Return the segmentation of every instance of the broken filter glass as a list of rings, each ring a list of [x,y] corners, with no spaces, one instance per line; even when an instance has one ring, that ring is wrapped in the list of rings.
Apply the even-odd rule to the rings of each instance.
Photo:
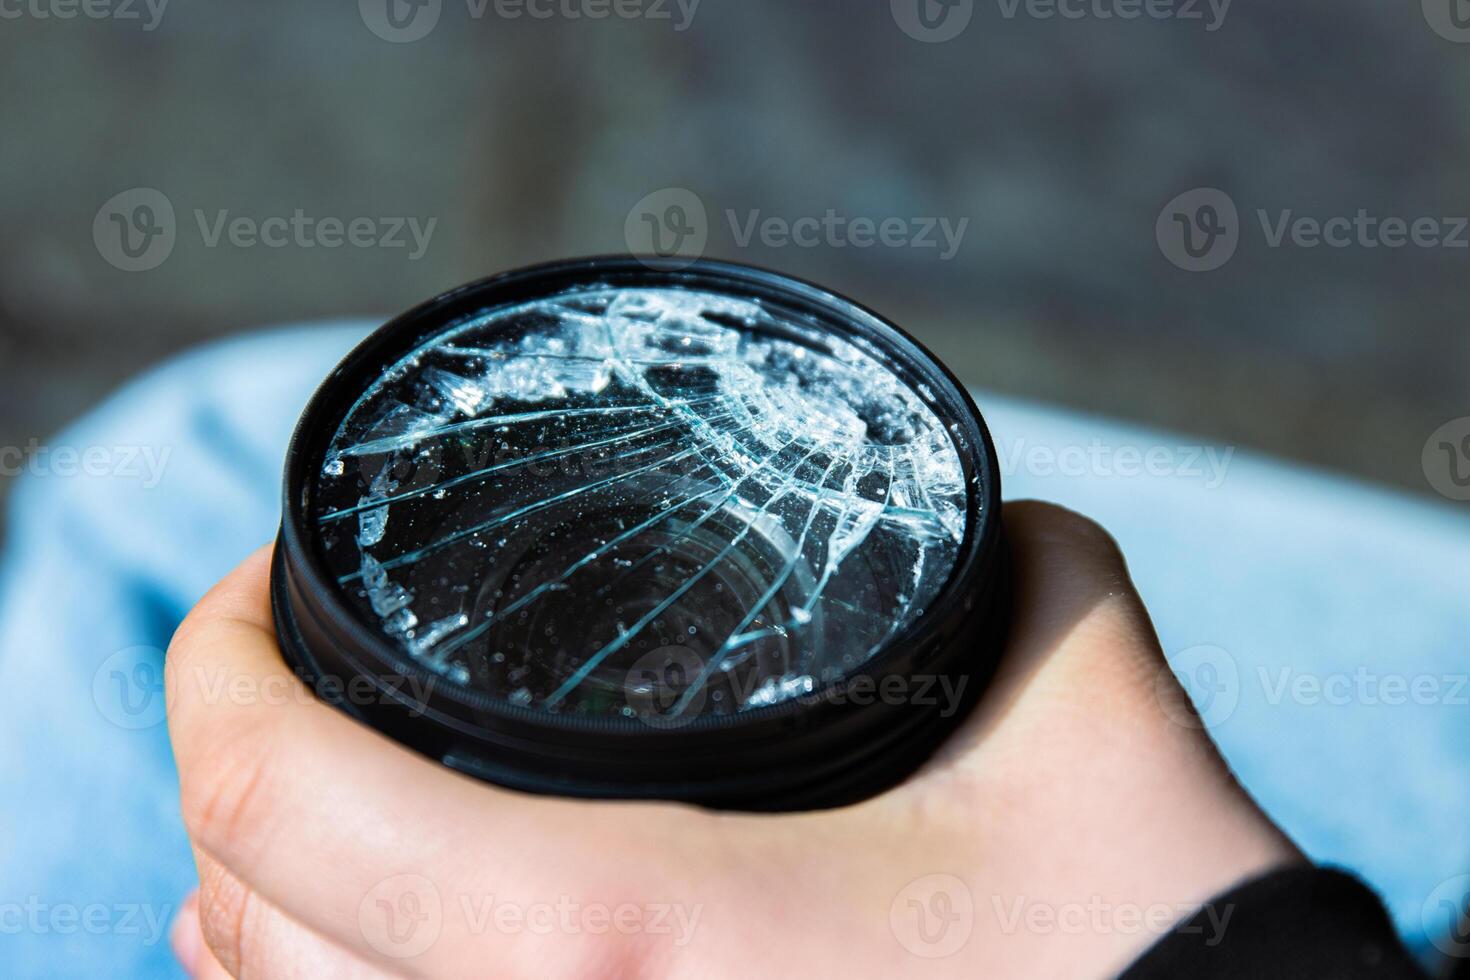
[[[967,489],[956,438],[931,408],[932,392],[905,384],[881,350],[797,323],[758,301],[693,288],[584,286],[547,298],[487,309],[449,326],[388,367],[357,399],[332,437],[309,497],[321,557],[347,603],[412,661],[441,679],[528,709],[565,714],[676,719],[731,714],[800,697],[861,666],[925,612],[953,572],[966,529]]]

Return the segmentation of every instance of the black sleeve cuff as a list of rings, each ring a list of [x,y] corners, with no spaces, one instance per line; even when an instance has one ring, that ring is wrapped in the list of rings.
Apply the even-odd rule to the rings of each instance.
[[[1426,980],[1400,941],[1378,897],[1355,877],[1335,870],[1308,867],[1275,872],[1242,884],[1215,899],[1160,940],[1122,975],[1124,980],[1152,980],[1156,978],[1294,980]]]

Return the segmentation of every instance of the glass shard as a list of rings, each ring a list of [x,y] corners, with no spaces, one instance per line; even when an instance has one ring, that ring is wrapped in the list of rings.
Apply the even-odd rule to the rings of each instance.
[[[349,604],[410,657],[443,677],[514,704],[550,712],[683,718],[735,712],[799,697],[860,666],[917,617],[946,583],[965,530],[967,492],[956,446],[933,409],[874,351],[813,329],[751,301],[693,290],[588,288],[540,301],[489,310],[450,327],[397,362],[363,393],[334,435],[313,495],[322,553]]]

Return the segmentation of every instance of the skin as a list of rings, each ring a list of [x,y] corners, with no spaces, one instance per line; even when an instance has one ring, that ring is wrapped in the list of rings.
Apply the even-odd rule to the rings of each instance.
[[[175,924],[174,948],[193,977],[289,977],[1103,977],[1121,971],[1177,920],[1242,880],[1304,859],[1240,788],[1201,728],[1172,675],[1116,545],[1096,524],[1055,506],[1023,501],[1004,509],[1017,575],[1013,633],[998,676],[971,718],[924,768],[901,786],[865,803],[833,811],[788,815],[730,814],[664,803],[590,802],[528,796],[472,781],[418,756],[312,699],[285,667],[275,642],[267,593],[269,549],[260,550],[210,592],[182,624],[167,654],[169,725],[180,774],[182,808],[201,880]],[[494,914],[570,902],[571,916],[529,921]],[[387,932],[390,910],[420,913],[423,932]],[[611,912],[625,905],[622,931],[609,925]]]

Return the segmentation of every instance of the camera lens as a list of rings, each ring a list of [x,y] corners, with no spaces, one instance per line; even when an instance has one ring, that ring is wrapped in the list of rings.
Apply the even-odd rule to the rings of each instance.
[[[680,267],[632,259],[593,259],[536,267],[463,287],[409,312],[372,335],[328,378],[301,420],[287,462],[285,512],[272,589],[283,650],[323,697],[409,745],[470,774],[523,789],[587,796],[670,798],[758,810],[833,805],[871,794],[907,774],[962,717],[988,678],[1004,628],[1005,556],[999,540],[998,483],[989,437],[966,394],[928,353],[879,317],[825,290],[762,270],[708,261]]]

